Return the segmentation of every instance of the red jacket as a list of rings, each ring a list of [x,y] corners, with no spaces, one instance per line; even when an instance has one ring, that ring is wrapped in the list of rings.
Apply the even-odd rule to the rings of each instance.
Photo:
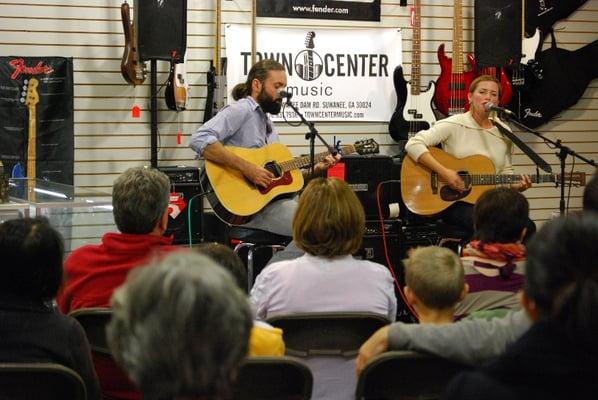
[[[56,300],[60,309],[65,314],[77,309],[93,307],[110,307],[110,299],[114,290],[123,284],[130,270],[145,263],[152,257],[178,249],[172,243],[173,238],[151,235],[107,233],[102,237],[102,243],[98,245],[85,245],[73,251],[67,258],[64,265],[65,275],[65,281]],[[141,399],[140,394],[111,358],[93,352],[94,366],[99,379],[102,392],[105,397],[120,399]]]

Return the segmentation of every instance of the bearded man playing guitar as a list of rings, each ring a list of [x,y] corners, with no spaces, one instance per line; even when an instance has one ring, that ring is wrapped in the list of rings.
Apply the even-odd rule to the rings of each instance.
[[[259,187],[268,187],[275,178],[274,174],[266,168],[244,159],[228,150],[225,146],[234,146],[244,148],[260,148],[279,141],[279,137],[268,114],[279,114],[283,102],[278,92],[287,86],[286,72],[283,65],[274,60],[264,59],[253,65],[248,74],[246,82],[236,85],[231,92],[236,102],[224,107],[192,135],[190,147],[207,160],[240,172],[250,182]],[[242,226],[259,229],[286,236],[292,236],[291,225],[297,202],[294,198],[280,198],[271,202],[252,217],[250,222]],[[336,163],[340,157],[330,155],[314,166],[314,174],[320,173]]]
[[[433,171],[438,175],[438,179],[454,191],[460,193],[470,189],[459,172],[445,166],[436,158],[432,154],[429,147],[441,144],[443,151],[458,159],[474,155],[481,155],[491,159],[497,174],[514,174],[511,162],[513,144],[510,139],[503,135],[495,125],[499,123],[506,126],[497,116],[490,116],[491,112],[486,109],[488,103],[498,104],[500,96],[500,83],[495,77],[488,75],[482,75],[472,82],[469,89],[468,98],[470,109],[467,113],[452,116],[437,122],[432,128],[419,132],[408,141],[405,148],[410,158]],[[473,234],[473,205],[462,201],[457,201],[438,215],[447,223],[460,227],[471,235]],[[519,181],[511,184],[512,188],[523,191],[531,187],[531,178],[526,175],[521,175]],[[532,220],[528,220],[528,237],[535,232],[535,225]]]

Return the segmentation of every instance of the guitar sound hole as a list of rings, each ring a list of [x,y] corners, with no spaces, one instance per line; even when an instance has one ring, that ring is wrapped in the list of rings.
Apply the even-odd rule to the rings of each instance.
[[[270,161],[264,165],[264,168],[271,172],[275,177],[275,179],[280,179],[278,178],[282,177],[283,173],[282,169],[279,164],[274,161]]]

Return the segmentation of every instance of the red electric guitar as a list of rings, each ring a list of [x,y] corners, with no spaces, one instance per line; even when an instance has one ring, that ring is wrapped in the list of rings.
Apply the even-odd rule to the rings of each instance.
[[[441,73],[436,83],[434,102],[441,113],[448,116],[463,113],[469,110],[469,106],[467,100],[467,95],[469,87],[474,77],[475,63],[468,59],[473,71],[465,72],[463,63],[462,24],[462,0],[454,0],[454,7],[453,34],[453,60],[445,55],[444,43],[438,47],[438,57],[441,68]]]

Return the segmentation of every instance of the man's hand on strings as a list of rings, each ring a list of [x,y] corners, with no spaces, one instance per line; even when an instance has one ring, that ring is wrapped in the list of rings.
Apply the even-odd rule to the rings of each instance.
[[[264,188],[270,185],[274,178],[274,175],[269,171],[259,166],[253,164],[249,164],[250,166],[242,171],[246,178],[252,182],[256,185]]]
[[[314,173],[317,174],[328,169],[329,168],[337,164],[338,162],[341,158],[340,154],[337,153],[334,157],[332,154],[327,155],[323,161],[317,163],[314,167]]]

